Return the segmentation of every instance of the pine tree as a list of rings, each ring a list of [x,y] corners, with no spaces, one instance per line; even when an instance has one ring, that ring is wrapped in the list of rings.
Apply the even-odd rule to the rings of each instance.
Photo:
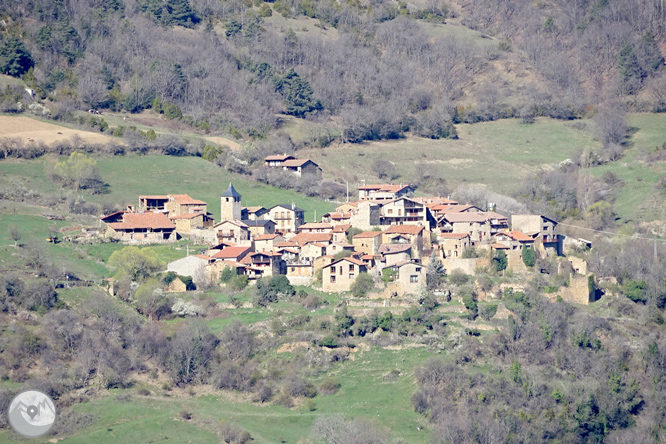
[[[658,45],[652,32],[646,31],[641,40],[639,48],[640,64],[645,72],[649,74],[654,72],[663,65],[664,59],[659,49]]]
[[[17,78],[26,72],[35,65],[31,55],[27,50],[21,41],[14,37],[9,37],[0,49],[0,72]]]
[[[628,93],[632,93],[636,92],[644,75],[635,52],[631,44],[630,43],[626,43],[621,50],[618,59],[618,68],[621,80],[625,89]]]
[[[442,263],[438,257],[435,251],[433,251],[430,257],[428,266],[426,272],[426,285],[427,289],[431,291],[439,288],[446,275],[446,271]]]
[[[167,0],[165,5],[168,18],[168,24],[173,24],[191,28],[200,20],[192,9],[188,0]]]
[[[285,101],[287,108],[287,114],[293,115],[297,117],[303,117],[308,113],[322,109],[321,103],[313,98],[313,92],[309,82],[299,77],[292,67],[280,81],[275,81],[276,90],[281,93]]]

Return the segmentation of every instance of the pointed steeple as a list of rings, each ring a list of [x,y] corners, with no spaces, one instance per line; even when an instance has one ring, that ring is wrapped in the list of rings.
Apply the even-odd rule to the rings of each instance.
[[[220,196],[222,197],[226,197],[241,198],[240,192],[239,194],[230,182],[228,189]]]

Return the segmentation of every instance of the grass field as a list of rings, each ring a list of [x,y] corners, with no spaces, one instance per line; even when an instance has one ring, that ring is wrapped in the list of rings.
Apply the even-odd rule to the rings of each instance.
[[[243,197],[242,202],[244,206],[262,205],[268,208],[274,205],[294,203],[306,211],[306,221],[313,221],[315,209],[319,216],[334,208],[334,204],[307,197],[293,191],[287,191],[248,181],[240,176],[228,172],[200,158],[190,157],[150,156],[105,157],[98,159],[98,166],[104,181],[109,184],[109,193],[93,196],[82,194],[86,200],[94,202],[109,202],[138,204],[138,196],[144,194],[161,194],[184,193],[208,203],[208,209],[218,221],[220,216],[220,197],[231,181]],[[32,161],[5,161],[0,163],[0,184],[6,183],[13,178],[19,177],[26,182],[26,186],[40,193],[67,192],[54,190],[54,186],[46,176],[44,160]]]
[[[316,149],[301,152],[321,164],[325,174],[330,172],[349,171],[349,180],[358,186],[363,178],[373,182],[379,180],[371,168],[374,160],[385,159],[393,162],[402,179],[418,177],[420,169],[427,165],[432,166],[438,176],[445,179],[451,187],[461,183],[481,183],[500,192],[510,192],[528,175],[544,168],[549,169],[570,156],[578,148],[597,148],[598,144],[587,131],[575,129],[563,122],[550,119],[538,119],[534,125],[523,125],[516,118],[492,122],[457,125],[459,139],[430,140],[411,136],[401,140],[337,145],[324,150]]]
[[[139,396],[134,389],[127,390],[132,394],[130,401],[119,401],[115,395],[125,391],[111,390],[103,397],[90,402],[77,405],[76,410],[94,415],[94,423],[62,441],[69,443],[114,443],[118,442],[147,443],[153,442],[202,443],[219,442],[214,430],[223,422],[236,422],[251,433],[255,443],[296,443],[300,438],[309,436],[313,421],[319,415],[342,414],[349,418],[364,417],[390,428],[396,438],[401,438],[407,443],[424,443],[429,437],[425,419],[413,410],[410,399],[416,387],[413,376],[413,369],[434,354],[422,348],[396,350],[374,348],[354,353],[353,359],[338,365],[328,372],[319,376],[317,382],[332,376],[342,384],[337,394],[327,396],[319,395],[314,398],[315,411],[299,406],[290,409],[277,405],[266,405],[251,403],[240,394],[195,387],[196,395],[190,396],[180,391],[167,392],[157,385],[140,384],[152,391],[150,396]],[[2,429],[0,436],[0,442],[23,442],[12,433]],[[178,416],[183,409],[193,414],[191,421],[184,421]],[[395,380],[385,380],[382,376],[395,369],[399,375]]]
[[[76,135],[82,138],[86,143],[99,144],[107,143],[114,140],[112,137],[98,133],[73,129],[39,120],[26,116],[7,116],[0,115],[0,138],[5,137],[16,137],[21,139],[25,142],[31,141],[42,142],[49,144],[65,141]],[[120,142],[119,138],[114,141]]]

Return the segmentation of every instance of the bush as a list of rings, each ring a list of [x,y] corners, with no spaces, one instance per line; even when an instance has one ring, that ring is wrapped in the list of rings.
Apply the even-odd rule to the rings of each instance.
[[[319,392],[325,395],[329,395],[334,394],[340,389],[341,385],[337,380],[332,378],[328,378],[321,383],[319,388]]]
[[[528,267],[532,267],[535,265],[536,261],[536,254],[535,250],[531,247],[523,246],[522,251],[522,259],[524,264]]]
[[[640,303],[645,304],[647,301],[647,284],[645,281],[641,281],[631,280],[625,286],[624,292],[626,297],[632,301],[636,303]]]
[[[237,276],[237,273],[235,268],[229,267],[225,267],[220,274],[220,282],[224,283],[228,283]]]
[[[495,269],[498,272],[502,271],[506,269],[508,265],[508,260],[506,254],[503,250],[498,250],[492,261]]]
[[[459,269],[454,269],[451,273],[449,277],[449,281],[453,284],[458,285],[462,285],[466,284],[469,280],[470,276],[464,273],[465,272]]]
[[[361,298],[366,296],[368,292],[374,288],[374,282],[371,276],[367,273],[360,273],[354,282],[351,287],[351,291],[353,296]]]
[[[230,282],[230,286],[232,290],[237,291],[241,291],[245,289],[248,285],[249,284],[249,280],[247,276],[245,275],[236,275]]]

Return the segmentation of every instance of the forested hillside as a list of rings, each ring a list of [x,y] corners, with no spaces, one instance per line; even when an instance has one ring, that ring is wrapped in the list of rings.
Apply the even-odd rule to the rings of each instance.
[[[104,108],[134,112],[149,108],[204,130],[218,129],[240,136],[264,137],[278,127],[277,112],[313,121],[314,141],[325,145],[333,139],[352,141],[400,137],[407,131],[427,137],[456,137],[452,123],[482,121],[514,116],[530,117],[542,115],[568,119],[590,115],[601,102],[617,101],[637,110],[664,110],[666,103],[662,50],[665,12],[659,0],[464,1],[389,1],[278,0],[274,2],[199,0],[5,1],[0,6],[2,42],[0,72],[23,78],[41,98],[53,103],[53,117],[67,119],[75,109]],[[6,90],[2,109],[9,111],[16,107],[16,94]]]

